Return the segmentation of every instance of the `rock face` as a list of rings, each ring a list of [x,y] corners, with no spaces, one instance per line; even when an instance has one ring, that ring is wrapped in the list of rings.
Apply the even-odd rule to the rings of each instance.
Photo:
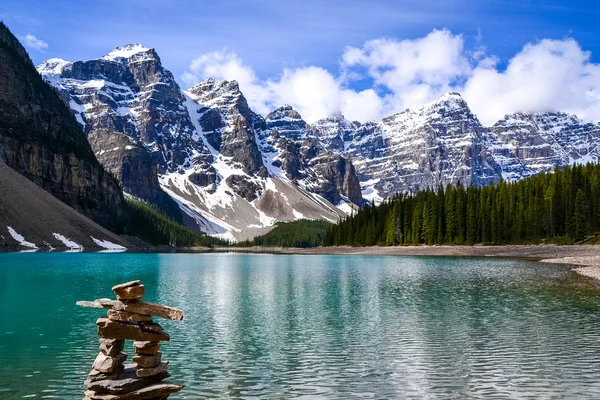
[[[119,229],[118,223],[123,201],[122,193],[117,181],[105,171],[96,159],[86,138],[74,118],[54,90],[43,82],[24,49],[6,27],[0,23],[0,76],[2,81],[0,95],[0,160],[70,206],[104,226],[115,230]]]
[[[494,158],[487,154],[485,147],[488,131],[470,111],[465,101],[457,93],[450,93],[427,105],[412,108],[384,119],[378,123],[366,123],[350,122],[341,117],[333,117],[322,120],[310,126],[307,135],[319,141],[324,148],[346,156],[351,159],[356,167],[364,196],[371,200],[380,200],[399,192],[410,191],[420,188],[436,188],[442,185],[461,183],[465,185],[484,185],[501,180],[501,167]]]
[[[600,124],[582,121],[574,115],[558,112],[553,113],[519,113],[508,115],[493,125],[491,129],[516,157],[534,173],[545,172],[551,170],[556,166],[564,166],[576,163],[597,162],[600,158]]]
[[[338,204],[347,199],[354,204],[361,205],[363,201],[360,184],[355,171],[354,167],[350,161],[336,153],[329,151],[320,153],[316,158],[308,160],[308,164],[314,173],[308,180],[310,190],[319,194],[330,201],[334,204]]]
[[[213,79],[208,79],[186,91],[195,102],[203,106],[197,109],[199,116],[198,121],[207,139],[208,144],[225,157],[230,157],[233,164],[237,164],[246,174],[267,177],[267,172],[262,162],[262,158],[257,146],[255,134],[256,130],[264,129],[264,122],[260,116],[251,111],[245,98],[241,92],[236,81],[224,81],[216,83]],[[203,117],[206,112],[210,115],[207,119]],[[216,114],[220,114],[220,118],[216,118]]]
[[[560,166],[597,161],[600,157],[600,124],[582,121],[575,116],[563,113],[520,113],[507,116],[490,128],[483,126],[458,93],[449,93],[432,102],[412,108],[384,119],[380,122],[359,123],[346,120],[342,117],[331,117],[318,121],[307,128],[305,136],[298,132],[291,132],[295,136],[311,138],[318,141],[320,146],[343,155],[352,161],[360,181],[363,196],[370,200],[377,200],[391,196],[400,191],[413,191],[419,188],[435,188],[441,185],[461,183],[465,185],[486,185],[500,180],[515,181]]]
[[[352,161],[339,148],[332,146],[327,147],[327,141],[321,136],[309,130],[309,126],[302,118],[300,114],[289,105],[284,105],[266,116],[266,134],[261,135],[263,152],[270,155],[270,166],[272,170],[281,169],[277,172],[312,192],[320,195],[335,205],[347,202],[360,206],[363,202],[359,181]]]
[[[165,201],[165,194],[160,187],[157,176],[158,166],[144,146],[137,139],[112,130],[99,129],[91,132],[88,136],[89,142],[98,160],[121,184],[124,191],[134,196],[155,204],[160,204]]]

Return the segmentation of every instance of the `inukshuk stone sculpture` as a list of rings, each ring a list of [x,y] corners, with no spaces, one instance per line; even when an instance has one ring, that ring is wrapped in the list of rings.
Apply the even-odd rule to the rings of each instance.
[[[76,302],[79,306],[108,309],[108,315],[97,320],[98,333],[100,337],[100,351],[94,362],[93,367],[85,383],[86,390],[84,400],[165,400],[170,394],[180,391],[184,386],[162,381],[170,375],[167,371],[168,361],[162,361],[162,354],[160,350],[160,341],[169,341],[170,337],[163,330],[160,324],[154,322],[152,316],[173,320],[183,320],[183,314],[181,310],[163,305],[141,301],[145,294],[145,287],[137,280],[117,285],[112,288],[118,300],[104,299]],[[136,355],[132,358],[135,364],[123,364],[128,355],[123,352],[126,340],[132,340]]]

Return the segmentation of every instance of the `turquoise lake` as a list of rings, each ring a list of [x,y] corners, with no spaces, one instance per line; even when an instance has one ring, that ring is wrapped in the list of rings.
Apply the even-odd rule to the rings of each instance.
[[[82,399],[83,382],[99,349],[95,321],[106,311],[77,307],[74,302],[112,296],[111,285],[139,278],[146,286],[146,299],[183,309],[184,321],[159,321],[172,338],[162,347],[163,359],[169,360],[170,380],[187,386],[172,399],[225,398],[254,399],[457,398],[600,398],[600,288],[562,266],[524,261],[485,258],[205,254],[0,254],[0,399],[39,398]],[[130,342],[125,352],[134,353]]]

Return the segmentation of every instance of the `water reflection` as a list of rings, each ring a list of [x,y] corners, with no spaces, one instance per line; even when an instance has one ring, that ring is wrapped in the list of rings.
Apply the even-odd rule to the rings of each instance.
[[[599,292],[590,282],[573,274],[563,267],[514,261],[458,258],[329,256],[92,254],[60,255],[0,255],[0,399],[5,392],[16,398],[30,394],[57,396],[64,399],[81,398],[81,384],[97,351],[94,321],[99,312],[74,307],[75,300],[107,296],[111,285],[138,277],[147,285],[149,300],[181,307],[185,314],[184,322],[163,322],[175,340],[163,346],[173,377],[187,386],[176,398],[486,398],[593,397],[600,394],[600,352],[598,316]]]

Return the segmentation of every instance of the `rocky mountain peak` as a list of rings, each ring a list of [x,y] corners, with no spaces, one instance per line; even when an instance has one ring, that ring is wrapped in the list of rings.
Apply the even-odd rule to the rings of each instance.
[[[467,103],[460,94],[453,92],[449,92],[431,102],[422,105],[411,107],[402,112],[390,116],[383,119],[382,123],[388,132],[402,133],[411,130],[427,126],[439,128],[442,133],[458,134],[468,131],[475,134],[481,132],[484,128],[480,123],[476,116],[472,113]],[[474,129],[466,129],[467,125]]]
[[[267,121],[274,120],[288,119],[291,120],[302,120],[300,113],[294,109],[291,105],[287,104],[279,107],[267,115],[266,118]]]
[[[52,58],[43,62],[37,66],[37,69],[40,74],[44,76],[51,75],[60,75],[66,67],[73,64],[61,58]]]
[[[234,80],[230,81],[225,80],[221,81],[216,81],[211,78],[209,78],[202,81],[188,90],[187,92],[195,101],[221,107],[240,106],[244,108],[248,108],[247,101],[240,90],[238,82]]]
[[[329,123],[333,123],[338,124],[347,122],[351,122],[347,120],[346,119],[342,113],[336,113],[332,115],[331,115],[316,122],[316,124]]]
[[[107,60],[115,61],[119,59],[128,59],[136,55],[143,53],[151,55],[156,54],[154,50],[146,47],[138,43],[129,44],[122,46],[117,46],[110,52],[101,58]]]
[[[268,114],[265,120],[268,128],[275,132],[278,136],[295,140],[299,140],[305,137],[305,132],[307,127],[307,123],[302,118],[300,114],[289,105],[283,105]]]

